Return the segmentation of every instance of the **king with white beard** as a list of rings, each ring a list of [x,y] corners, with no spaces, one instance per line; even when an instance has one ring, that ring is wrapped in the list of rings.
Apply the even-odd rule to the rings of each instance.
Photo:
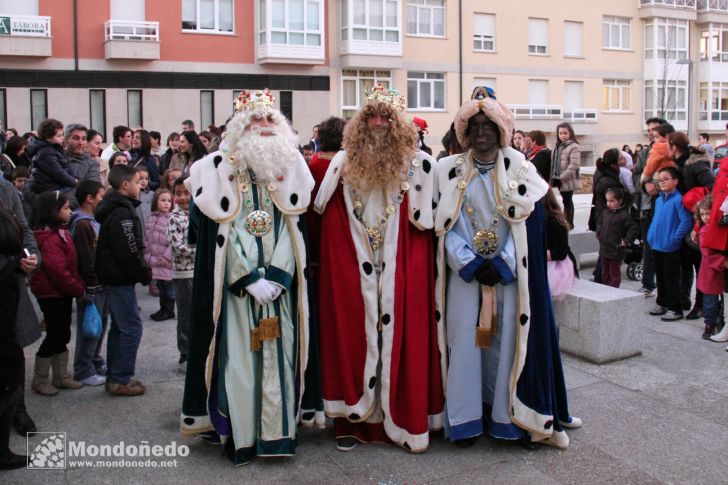
[[[181,424],[183,435],[200,435],[206,440],[223,443],[228,456],[238,465],[247,463],[256,456],[289,456],[295,453],[297,418],[299,414],[308,352],[308,300],[304,275],[306,256],[300,216],[307,208],[314,183],[304,160],[297,150],[297,139],[281,113],[274,108],[274,99],[268,89],[254,92],[243,91],[236,102],[236,115],[227,126],[227,133],[220,150],[193,164],[187,184],[193,199],[190,209],[190,243],[197,245],[187,370]]]

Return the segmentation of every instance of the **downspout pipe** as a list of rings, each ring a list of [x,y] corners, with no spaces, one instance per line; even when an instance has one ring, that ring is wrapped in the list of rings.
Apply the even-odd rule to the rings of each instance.
[[[73,21],[74,25],[73,30],[73,36],[74,58],[74,70],[77,71],[79,70],[78,40],[78,17],[77,0],[73,0]]]
[[[458,38],[459,42],[459,94],[458,107],[463,101],[463,35],[463,9],[462,0],[458,0],[459,18],[459,34]]]

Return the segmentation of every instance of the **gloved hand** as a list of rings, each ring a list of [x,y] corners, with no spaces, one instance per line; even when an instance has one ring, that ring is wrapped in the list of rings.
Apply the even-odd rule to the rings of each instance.
[[[282,292],[282,288],[279,286],[275,284],[271,283],[271,284],[275,290],[275,293],[272,299],[272,301],[276,300],[281,294]]]
[[[481,284],[487,286],[494,286],[501,282],[501,277],[497,270],[491,261],[485,260],[477,269],[474,276],[477,281]]]
[[[246,291],[255,299],[257,303],[261,305],[269,303],[275,299],[279,293],[277,293],[277,287],[269,282],[268,280],[262,278],[250,284],[245,287]]]

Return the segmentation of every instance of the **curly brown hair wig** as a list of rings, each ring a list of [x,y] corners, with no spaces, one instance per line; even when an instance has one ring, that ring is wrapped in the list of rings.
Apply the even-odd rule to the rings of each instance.
[[[416,152],[418,136],[414,125],[405,121],[402,116],[387,103],[380,102],[366,104],[359,113],[347,123],[344,132],[343,147],[347,155],[343,168],[343,177],[351,184],[358,188],[379,187],[397,184],[404,178],[407,169]],[[368,119],[379,114],[390,120],[384,136],[377,137],[367,124]]]

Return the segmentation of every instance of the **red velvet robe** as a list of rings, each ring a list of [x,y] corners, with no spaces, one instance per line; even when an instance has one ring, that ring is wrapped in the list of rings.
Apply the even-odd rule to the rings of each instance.
[[[329,201],[322,218],[321,229],[319,307],[323,398],[327,415],[342,418],[336,420],[336,437],[353,436],[362,441],[391,441],[411,451],[424,451],[428,444],[428,431],[441,428],[441,416],[444,406],[443,380],[437,330],[438,315],[435,309],[435,259],[432,230],[421,230],[409,221],[409,195],[401,202],[394,277],[393,316],[379,310],[379,325],[382,329],[381,371],[373,372],[371,363],[377,359],[378,346],[367,339],[365,299],[362,294],[361,269],[368,275],[373,272],[371,263],[359,259],[350,226],[350,218],[344,197],[343,185],[339,184]],[[377,384],[381,384],[381,399],[384,423],[365,422],[375,407],[373,395]],[[372,400],[370,405],[360,406],[369,399],[364,394],[369,394]],[[358,403],[362,413],[351,412]]]

